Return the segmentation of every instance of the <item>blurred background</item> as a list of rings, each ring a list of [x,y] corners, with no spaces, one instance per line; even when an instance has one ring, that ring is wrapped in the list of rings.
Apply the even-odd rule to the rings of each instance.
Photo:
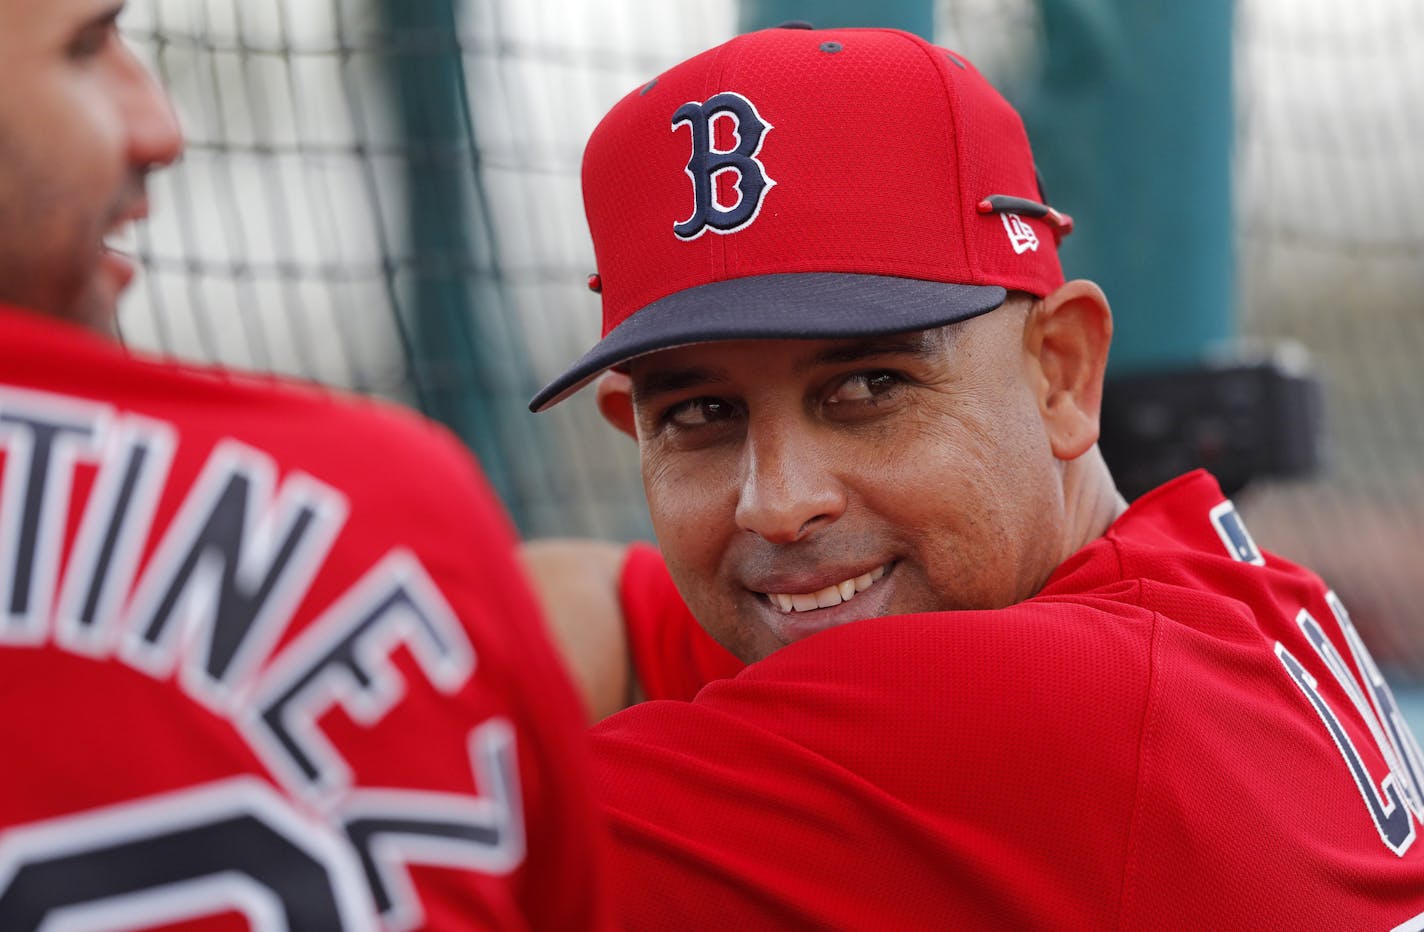
[[[1261,545],[1315,568],[1339,593],[1393,682],[1424,685],[1424,158],[1424,5],[1414,0],[1206,0],[1186,5],[1124,0],[698,0],[130,0],[121,27],[170,87],[189,139],[183,162],[152,181],[153,218],[132,236],[145,273],[120,314],[129,345],[192,360],[295,376],[412,405],[450,425],[477,452],[523,534],[650,537],[632,443],[601,424],[589,391],[537,418],[526,411],[529,396],[598,338],[599,305],[584,283],[594,266],[580,201],[578,167],[583,140],[614,101],[677,61],[746,29],[788,20],[906,27],[969,55],[1024,112],[1052,204],[1078,220],[1063,252],[1066,272],[1104,283],[1119,318],[1103,443],[1130,495],[1197,464],[1221,475]],[[1418,731],[1424,702],[1411,696]]]

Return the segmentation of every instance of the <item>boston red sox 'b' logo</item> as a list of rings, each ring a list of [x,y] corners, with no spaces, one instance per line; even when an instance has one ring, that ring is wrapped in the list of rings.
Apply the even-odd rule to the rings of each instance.
[[[685,170],[693,184],[694,208],[691,217],[673,226],[675,234],[685,240],[695,239],[708,229],[720,234],[730,233],[743,228],[755,220],[766,192],[775,184],[757,158],[766,135],[773,127],[760,117],[754,105],[746,98],[734,92],[722,92],[705,101],[685,103],[675,112],[672,119],[673,131],[686,122],[691,129],[692,153]],[[718,122],[730,119],[736,145],[725,149],[715,147]],[[734,201],[728,205],[719,196],[719,181],[735,177],[735,184],[728,189]]]

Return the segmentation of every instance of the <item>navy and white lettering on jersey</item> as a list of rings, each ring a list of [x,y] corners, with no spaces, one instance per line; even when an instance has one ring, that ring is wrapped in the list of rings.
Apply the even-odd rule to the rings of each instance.
[[[52,647],[93,660],[113,662],[165,682],[234,725],[276,781],[315,804],[302,815],[267,782],[245,777],[42,822],[0,827],[0,929],[147,927],[231,909],[246,915],[254,928],[368,929],[373,911],[385,915],[385,928],[404,929],[423,921],[407,866],[427,864],[494,875],[505,875],[525,862],[525,825],[514,724],[496,714],[468,726],[470,792],[434,792],[356,784],[342,748],[323,733],[318,718],[338,704],[353,721],[374,728],[404,701],[414,676],[449,696],[463,690],[477,671],[470,633],[414,551],[394,541],[294,639],[284,641],[350,514],[344,493],[302,471],[284,469],[270,453],[228,437],[198,452],[204,459],[195,479],[174,478],[183,441],[176,425],[66,395],[0,385],[0,649],[21,651]],[[167,494],[178,504],[166,524],[154,520]],[[391,662],[397,650],[415,661],[409,668]],[[79,471],[93,475],[86,492]]]
[[[167,674],[185,651],[182,675],[189,690],[220,710],[237,695],[235,684],[244,682],[265,656],[304,595],[348,515],[344,495],[307,475],[293,473],[278,485],[278,465],[267,454],[229,439],[218,444],[157,548],[133,594],[121,650],[128,662],[157,676]]]
[[[1424,932],[1424,913],[1422,913],[1394,927],[1390,932]]]
[[[340,705],[355,721],[372,724],[380,720],[404,695],[405,685],[389,656],[399,646],[407,647],[430,683],[449,695],[459,690],[474,672],[477,659],[455,614],[413,555],[396,549],[368,573],[288,647],[262,677],[250,699],[244,729],[261,756],[294,792],[318,797],[346,790],[351,772],[339,753],[323,736],[316,721],[334,705]]]
[[[709,229],[718,234],[728,234],[744,228],[756,219],[766,194],[775,184],[757,157],[772,126],[762,118],[750,100],[734,92],[722,92],[703,102],[689,102],[679,107],[672,117],[672,129],[687,123],[691,132],[692,152],[685,170],[693,185],[694,207],[690,218],[674,224],[674,234],[682,240],[694,240]],[[736,203],[720,204],[717,193],[718,178],[729,173],[735,176]],[[724,150],[715,148],[717,123],[730,120],[736,142],[732,148]]]
[[[1260,566],[1265,564],[1264,557],[1247,530],[1232,502],[1228,500],[1222,502],[1211,510],[1209,517],[1228,552],[1234,559]]]
[[[110,407],[48,394],[7,387],[0,391],[0,450],[4,450],[6,466],[0,492],[0,643],[32,644],[44,641],[60,562],[65,516],[68,510],[74,466],[82,459],[91,459],[114,416]]]
[[[147,539],[177,444],[176,432],[169,424],[129,414],[121,415],[105,439],[94,482],[66,566],[55,613],[55,640],[69,650],[97,657],[109,654],[117,637],[123,602],[131,592],[143,543]]]
[[[272,787],[253,777],[241,777],[0,832],[0,929],[89,929],[144,928],[186,921],[226,910],[243,914],[251,928],[349,932],[375,929],[370,893],[364,884],[359,859],[332,829],[297,812]]]
[[[462,795],[418,791],[356,790],[340,807],[339,813],[349,838],[359,854],[376,906],[390,928],[419,928],[424,920],[418,896],[408,874],[408,865],[419,864],[471,869],[490,875],[504,875],[524,860],[525,840],[514,731],[506,721],[495,719],[477,728],[470,737],[471,762],[483,794],[477,799]]]
[[[1397,856],[1403,856],[1415,842],[1421,807],[1418,777],[1420,758],[1419,745],[1395,707],[1393,697],[1335,593],[1327,592],[1327,600],[1365,680],[1362,684],[1315,617],[1302,607],[1295,620],[1311,647],[1347,696],[1358,720],[1364,723],[1386,771],[1377,784],[1362,755],[1350,737],[1336,710],[1324,699],[1318,681],[1280,641],[1274,645],[1278,660],[1315,710],[1344,761],[1384,845]]]
[[[1399,776],[1407,799],[1418,820],[1424,823],[1424,753],[1399,707],[1391,689],[1359,634],[1339,597],[1332,589],[1326,593],[1327,602],[1341,629],[1356,665],[1364,679],[1374,715],[1364,714],[1369,710],[1354,683],[1353,677],[1348,678],[1347,689],[1369,724],[1393,772]],[[1384,733],[1377,728],[1375,715]]]

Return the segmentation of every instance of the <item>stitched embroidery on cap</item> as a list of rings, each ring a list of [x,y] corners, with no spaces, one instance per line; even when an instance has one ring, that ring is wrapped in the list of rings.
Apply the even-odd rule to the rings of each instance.
[[[757,157],[772,126],[762,118],[750,100],[734,92],[722,92],[703,102],[690,102],[680,106],[671,118],[674,132],[684,123],[691,131],[692,154],[684,170],[693,183],[694,207],[691,217],[673,225],[674,234],[685,241],[695,239],[708,229],[719,234],[731,233],[744,228],[756,219],[765,195],[775,184]],[[715,148],[716,122],[720,119],[731,119],[735,128],[735,146],[725,150]],[[735,177],[736,203],[724,206],[717,197],[718,179],[728,173]]]
[[[1016,254],[1021,255],[1029,250],[1036,251],[1039,246],[1039,239],[1033,228],[1016,213],[1001,213],[1001,219]]]

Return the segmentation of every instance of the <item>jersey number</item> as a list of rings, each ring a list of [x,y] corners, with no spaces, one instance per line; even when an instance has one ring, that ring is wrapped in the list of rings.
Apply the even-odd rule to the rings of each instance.
[[[372,912],[356,858],[332,835],[300,819],[273,789],[253,779],[239,778],[201,788],[20,828],[0,835],[0,929],[81,931],[169,924],[226,911],[243,913],[252,929],[322,932],[372,928]]]

